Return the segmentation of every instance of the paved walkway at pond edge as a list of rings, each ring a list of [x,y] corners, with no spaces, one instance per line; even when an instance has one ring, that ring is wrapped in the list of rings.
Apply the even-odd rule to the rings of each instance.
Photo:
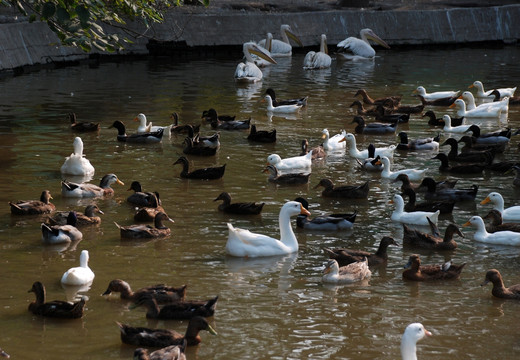
[[[132,30],[144,34],[120,54],[147,54],[150,36],[170,45],[171,52],[187,52],[194,50],[232,47],[238,49],[246,41],[263,39],[268,31],[276,37],[281,24],[288,23],[300,37],[305,47],[318,47],[320,34],[326,34],[329,46],[333,46],[348,36],[358,36],[360,29],[370,27],[390,45],[464,44],[478,42],[498,42],[516,45],[520,37],[520,4],[511,0],[486,1],[482,0],[385,0],[278,0],[269,2],[230,0],[212,0],[209,7],[187,5],[169,10],[166,14],[164,23],[155,25],[148,30],[138,22],[130,24]],[[41,22],[29,23],[12,10],[1,9],[0,14],[0,72],[7,73],[61,61],[87,60],[89,56],[80,50],[61,46],[57,37]]]

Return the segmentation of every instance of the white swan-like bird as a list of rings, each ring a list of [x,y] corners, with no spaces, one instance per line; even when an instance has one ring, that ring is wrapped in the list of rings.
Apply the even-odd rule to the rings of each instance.
[[[304,69],[319,69],[330,68],[332,59],[328,54],[327,39],[325,34],[322,33],[320,43],[320,51],[318,52],[311,51],[307,53],[304,59],[303,65]]]
[[[299,46],[303,46],[302,42],[296,34],[291,29],[290,25],[286,24],[281,24],[280,31],[282,40],[274,39],[272,40],[270,52],[272,57],[287,57],[292,56],[292,46],[290,43],[290,39],[297,43]],[[266,48],[266,40],[264,39],[257,43],[262,47]]]
[[[238,64],[236,68],[234,77],[237,81],[248,82],[255,82],[259,81],[263,78],[263,74],[259,67],[255,64],[255,60],[253,59],[252,54],[254,54],[263,59],[272,63],[272,64],[276,64],[276,62],[267,51],[267,50],[253,42],[248,42],[243,44],[243,51],[246,61]]]
[[[360,30],[360,38],[353,37],[349,37],[337,44],[337,48],[342,48],[346,51],[350,52],[350,54],[341,54],[346,57],[350,57],[354,56],[364,58],[373,58],[376,53],[370,44],[369,40],[373,41],[388,49],[391,47],[388,44],[373,32],[373,30],[368,28]]]

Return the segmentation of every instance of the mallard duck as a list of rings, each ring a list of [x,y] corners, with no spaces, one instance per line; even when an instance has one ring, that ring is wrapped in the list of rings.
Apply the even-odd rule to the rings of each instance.
[[[461,152],[487,151],[491,151],[495,153],[503,153],[506,148],[508,143],[506,142],[491,144],[477,143],[476,138],[472,136],[465,135],[460,138],[458,142],[460,143],[464,143],[464,145],[461,149]]]
[[[493,285],[492,291],[492,295],[499,298],[520,300],[520,284],[513,285],[506,288],[503,281],[502,277],[499,271],[495,269],[489,269],[486,274],[485,279],[480,286],[485,286],[491,281]]]
[[[281,255],[289,254],[298,251],[298,242],[291,226],[290,217],[295,215],[302,214],[310,215],[309,211],[305,209],[301,203],[294,201],[289,201],[283,205],[280,211],[279,216],[280,239],[273,238],[262,234],[253,233],[248,230],[235,228],[228,222],[229,233],[226,246],[226,253],[232,256],[241,257],[257,257]]]
[[[211,180],[215,179],[219,179],[223,177],[225,170],[226,164],[219,167],[210,167],[198,169],[194,170],[190,172],[189,169],[189,163],[187,157],[182,156],[177,160],[175,161],[173,165],[182,164],[183,168],[179,176],[183,178],[194,179]]]
[[[325,34],[322,34],[320,38],[320,48],[319,52],[309,51],[306,55],[303,62],[303,69],[323,69],[330,68],[332,60],[329,54],[328,55],[327,39]]]
[[[162,129],[163,130],[163,134],[165,134],[169,137],[170,137],[173,124],[172,124],[165,126],[154,126],[153,127],[152,122],[148,123],[145,114],[141,113],[134,118],[134,121],[138,121],[140,123],[137,129],[137,133],[139,134],[148,133],[152,133],[157,132]]]
[[[476,140],[476,144],[494,144],[509,143],[512,132],[510,128],[503,130],[496,131],[487,133],[486,134],[482,134],[478,125],[472,124],[467,131],[471,131],[473,136]]]
[[[78,183],[70,182],[65,180],[61,182],[62,196],[66,197],[79,198],[100,197],[113,195],[114,191],[111,187],[112,184],[116,183],[120,185],[124,185],[124,183],[118,179],[118,177],[114,174],[107,174],[101,179],[99,187],[93,184],[87,183]]]
[[[399,105],[401,100],[401,96],[390,96],[374,99],[369,96],[366,90],[362,89],[358,89],[354,97],[361,96],[364,103],[370,105],[384,105],[387,100],[391,100],[394,105]]]
[[[341,41],[336,46],[343,51],[345,51],[353,55],[348,55],[345,57],[351,57],[351,56],[363,58],[375,58],[375,51],[370,44],[369,39],[388,49],[391,47],[378,36],[369,28],[365,28],[360,31],[360,38],[353,37],[349,37]]]
[[[501,108],[503,112],[507,112],[509,108],[509,97],[505,97],[501,100],[490,102],[486,102],[482,103],[477,106],[473,95],[470,91],[466,91],[462,93],[461,97],[465,102],[468,110],[472,110],[478,108],[482,109],[487,108],[492,108],[497,107]]]
[[[384,236],[381,240],[378,249],[374,254],[366,251],[341,248],[334,249],[324,248],[324,250],[329,256],[329,258],[336,260],[340,266],[345,266],[351,263],[356,262],[363,261],[364,258],[368,259],[368,266],[375,266],[387,262],[388,258],[387,250],[388,246],[392,245],[399,246],[399,245],[392,237]]]
[[[301,156],[297,156],[283,159],[277,154],[272,154],[267,157],[267,163],[276,167],[280,171],[284,171],[298,169],[309,169],[312,164],[312,149],[308,154]]]
[[[250,141],[264,143],[272,143],[276,142],[276,129],[270,130],[272,131],[262,130],[257,130],[256,125],[252,124],[250,128],[250,132],[247,138]]]
[[[186,340],[183,345],[176,345],[165,347],[161,349],[149,353],[148,349],[142,348],[138,348],[134,350],[133,359],[136,360],[186,360],[185,351],[185,347],[188,345]]]
[[[441,91],[437,92],[427,93],[425,88],[422,86],[418,86],[414,91],[414,93],[419,95],[425,99],[427,101],[431,101],[456,98],[460,95],[460,90],[454,91]]]
[[[70,175],[83,176],[93,175],[95,171],[89,160],[84,157],[83,150],[83,140],[79,137],[74,138],[73,146],[74,152],[70,156],[66,158],[61,168],[61,173]]]
[[[412,229],[403,223],[403,243],[415,247],[441,251],[450,250],[454,250],[458,247],[457,243],[453,239],[453,235],[456,234],[462,237],[466,237],[455,224],[450,224],[446,227],[444,238],[440,237],[439,229],[437,227],[433,222],[429,221],[432,234],[427,234],[416,229]]]
[[[245,58],[245,62],[240,62],[237,66],[235,70],[234,77],[236,81],[241,82],[254,83],[262,80],[263,74],[259,67],[255,64],[255,60],[252,56],[252,54],[256,55],[265,60],[273,64],[276,64],[276,61],[272,58],[272,54],[268,52],[265,48],[259,46],[253,42],[247,42],[243,44],[243,53]]]
[[[455,100],[453,104],[448,107],[451,108],[457,108],[457,115],[462,116],[466,118],[497,118],[501,116],[502,110],[501,108],[478,108],[471,110],[467,110],[465,100],[459,99]]]
[[[421,323],[412,323],[407,326],[402,336],[400,348],[402,360],[417,360],[416,349],[416,345],[418,341],[422,339],[426,336],[432,336],[431,332],[427,331]]]
[[[77,219],[75,211],[70,211],[65,225],[54,225],[50,226],[44,223],[41,224],[42,238],[42,242],[45,244],[54,244],[67,243],[81,240],[83,236],[81,232],[76,228],[77,223]]]
[[[314,147],[310,150],[312,150],[312,156],[311,160],[322,159],[326,157],[327,155],[323,147],[324,146],[319,145],[319,146]],[[302,156],[307,155],[309,152],[309,144],[307,139],[303,139],[305,140],[302,140],[302,146],[301,144],[302,151],[299,156]]]
[[[485,163],[491,163],[493,160],[495,155],[493,151],[482,151],[464,152],[458,153],[458,143],[456,139],[452,138],[448,138],[441,146],[450,145],[450,150],[447,155],[449,160],[457,162]]]
[[[154,223],[154,227],[149,225],[141,224],[137,225],[121,226],[115,222],[115,224],[120,230],[121,238],[132,239],[136,239],[165,237],[170,235],[171,231],[168,227],[164,226],[163,221],[166,220],[171,222],[175,222],[163,212],[158,212],[155,216]]]
[[[236,119],[236,115],[221,115],[217,113],[216,109],[212,108],[203,111],[201,118],[205,120],[210,123],[216,121],[214,120],[225,121],[232,121]]]
[[[343,198],[350,199],[366,199],[368,195],[369,189],[369,182],[367,181],[360,185],[351,185],[335,186],[331,179],[322,179],[314,188],[320,187],[320,186],[324,187],[322,194],[323,197]]]
[[[171,128],[171,133],[178,134],[188,134],[190,128],[193,133],[198,133],[200,129],[200,124],[194,125],[190,124],[180,125],[178,124],[179,118],[178,113],[174,112],[170,115],[170,119],[173,121],[173,125]]]
[[[267,103],[267,111],[273,113],[295,113],[299,111],[302,107],[302,105],[295,104],[274,106],[271,98],[270,95],[265,95],[264,99]]]
[[[379,155],[375,157],[371,157],[371,155],[370,155],[369,156],[368,158],[361,161],[359,159],[355,159],[358,164],[362,170],[370,171],[375,172],[379,172],[383,170],[384,166],[380,161],[381,157]],[[369,146],[369,154],[372,147],[372,154],[375,149],[375,145],[374,147],[372,143]]]
[[[92,225],[96,225],[101,223],[101,218],[95,214],[104,214],[104,212],[100,210],[98,206],[94,204],[91,204],[86,206],[83,214],[79,213],[76,213],[76,227],[82,227]],[[60,211],[55,214],[51,217],[48,217],[48,222],[52,225],[66,225],[70,215],[70,211]]]
[[[439,153],[431,159],[437,159],[441,161],[441,165],[439,167],[439,172],[446,172],[456,174],[473,174],[482,173],[485,168],[485,164],[465,164],[450,166],[448,156],[443,153]]]
[[[134,221],[139,222],[147,222],[154,221],[156,216],[160,212],[167,213],[161,205],[160,197],[158,192],[150,193],[150,202],[148,206],[142,207],[137,209],[134,215]]]
[[[398,113],[380,104],[376,104],[375,109],[376,113],[375,118],[376,121],[390,123],[392,124],[397,123],[408,123],[410,119],[410,113]],[[390,104],[391,104],[391,100],[385,100]]]
[[[271,98],[274,106],[276,107],[282,105],[299,105],[306,106],[308,97],[307,96],[295,99],[278,100],[276,96],[275,91],[271,88],[266,89],[264,96],[265,95],[269,95]]]
[[[158,304],[165,304],[184,300],[187,286],[185,285],[178,287],[173,287],[163,284],[159,284],[142,288],[134,292],[126,281],[115,279],[115,280],[110,281],[106,291],[101,295],[103,296],[111,294],[113,292],[120,292],[120,299],[128,300],[136,302],[141,298],[145,296],[149,296],[154,298]]]
[[[11,213],[17,215],[34,215],[50,213],[56,209],[54,204],[50,203],[50,199],[53,199],[51,195],[49,190],[45,190],[41,193],[40,200],[21,200],[14,203],[13,202],[9,202]]]
[[[246,130],[250,128],[251,120],[251,118],[243,120],[233,120],[227,121],[213,120],[210,124],[212,128],[213,129],[234,130]]]
[[[351,133],[347,133],[340,141],[341,142],[345,141],[349,143],[349,154],[353,157],[359,159],[365,159],[369,157],[368,150],[359,151],[357,148],[355,136]],[[389,158],[393,158],[393,154],[396,148],[396,145],[391,145],[387,147],[376,148],[374,152],[374,156],[385,156]]]
[[[416,225],[429,225],[428,217],[433,223],[437,223],[440,210],[433,212],[415,211],[417,212],[404,212],[404,202],[403,198],[399,194],[395,194],[391,203],[395,204],[395,209],[391,215],[391,220],[397,222]]]
[[[335,231],[348,229],[352,228],[355,221],[357,214],[357,210],[353,213],[349,214],[333,214],[318,216],[312,219],[310,219],[306,214],[301,214],[297,216],[297,227],[306,229],[310,230],[331,231]],[[297,197],[294,201],[298,201],[303,205],[305,209],[309,210],[309,204],[307,200],[301,197]]]
[[[368,264],[367,258],[364,258],[364,260],[358,262],[354,262],[349,264],[345,266],[339,267],[337,260],[332,259],[328,261],[325,268],[323,272],[322,281],[326,283],[330,283],[343,284],[357,282],[366,279],[370,278],[371,274]]]
[[[271,43],[271,55],[274,57],[290,57],[292,54],[292,47],[289,40],[292,40],[298,44],[299,46],[303,46],[302,42],[296,34],[291,29],[290,25],[286,24],[282,24],[280,27],[280,32],[281,40],[273,39]],[[266,43],[265,39],[258,42],[259,46],[265,47]]]
[[[437,189],[437,184],[435,180],[431,178],[424,178],[420,185],[420,187],[426,188],[425,199],[430,200],[444,200],[467,201],[474,201],[476,197],[478,190],[478,185],[474,185],[470,188],[463,189],[447,188],[441,189]]]
[[[64,285],[71,285],[75,286],[84,285],[91,283],[94,279],[95,275],[88,265],[89,258],[89,254],[88,250],[82,250],[80,257],[80,266],[71,268],[64,273],[61,279],[61,283]]]
[[[67,115],[67,117],[70,123],[70,128],[75,131],[82,132],[89,132],[98,131],[100,127],[100,123],[86,122],[77,122],[77,118],[76,113],[72,112]]]
[[[421,265],[419,254],[411,254],[409,259],[402,274],[403,279],[415,281],[425,281],[448,280],[460,278],[460,274],[466,264],[456,265],[452,264],[450,260],[442,265]]]
[[[46,293],[44,285],[39,281],[33,282],[32,288],[27,292],[34,292],[37,299],[29,304],[28,308],[33,314],[47,317],[64,318],[80,318],[83,316],[86,299],[84,296],[78,302],[72,302],[57,300],[46,302]]]
[[[435,212],[435,211],[439,210],[441,214],[447,214],[452,213],[454,206],[456,202],[452,200],[448,201],[430,201],[426,202],[416,203],[416,193],[413,188],[409,187],[403,190],[403,195],[408,196],[409,200],[405,205],[404,210],[408,212],[423,211]]]
[[[190,319],[197,316],[206,317],[214,316],[216,305],[218,300],[218,296],[208,300],[202,301],[189,301],[185,300],[180,302],[169,303],[159,307],[155,298],[148,295],[146,295],[139,298],[136,303],[137,306],[145,306],[147,310],[146,317],[152,319],[173,319],[177,320]]]
[[[503,245],[520,246],[520,233],[511,231],[500,231],[493,233],[488,233],[486,230],[485,224],[483,220],[480,216],[472,216],[463,226],[463,227],[473,225],[477,230],[473,236],[474,240],[486,243],[499,245]]]
[[[201,146],[211,148],[220,148],[220,132],[218,131],[211,135],[201,136],[199,132],[199,134],[195,134],[195,130],[192,125],[188,125],[187,128],[188,137],[192,140],[193,143],[192,146]]]
[[[210,146],[205,145],[203,142],[199,142],[195,143],[192,138],[186,137],[183,144],[183,152],[184,154],[204,156],[212,156],[216,154],[218,147]]]
[[[376,166],[377,165],[383,164],[383,169],[381,173],[381,177],[384,178],[394,180],[396,179],[398,175],[402,174],[406,174],[411,181],[416,181],[422,179],[425,175],[427,169],[420,170],[418,169],[404,169],[396,171],[391,171],[391,166],[390,159],[385,156],[381,156],[379,162],[376,162]]]
[[[356,116],[351,123],[355,123],[359,124],[355,128],[355,132],[358,134],[386,134],[395,133],[397,126],[397,122],[392,124],[376,123],[365,123],[365,120],[360,116]]]
[[[218,206],[218,210],[222,211],[226,213],[244,215],[256,215],[260,214],[262,210],[265,203],[245,202],[241,202],[231,203],[231,196],[228,192],[223,192],[213,201],[224,201]]]
[[[424,109],[425,105],[421,103],[422,104],[414,105],[395,105],[394,101],[391,99],[387,99],[384,103],[384,105],[388,112],[392,114],[405,114],[409,115],[413,113],[421,113]]]
[[[408,136],[406,132],[399,132],[398,136],[400,140],[399,144],[397,145],[397,149],[402,150],[425,150],[429,151],[434,150],[439,150],[439,145],[440,135],[434,137],[424,138],[420,138],[410,141],[409,142]]]
[[[422,115],[423,119],[424,117],[428,117],[429,118],[428,123],[428,125],[433,126],[439,126],[444,127],[446,123],[443,119],[439,118],[437,118],[435,113],[433,111],[429,110]],[[454,127],[462,125],[464,121],[464,117],[456,118],[450,117],[451,122],[451,126],[455,126]]]
[[[139,181],[132,181],[130,188],[126,191],[134,191],[134,193],[127,197],[127,202],[131,203],[131,204],[143,207],[150,206],[154,194],[150,192],[143,192],[142,187]]]
[[[268,181],[278,184],[293,185],[301,184],[305,184],[309,182],[309,178],[311,174],[310,172],[306,173],[290,173],[280,174],[278,170],[275,166],[271,165],[266,165],[268,166],[262,171],[270,174]]]
[[[471,88],[475,87],[477,90],[476,97],[483,98],[493,98],[492,92],[495,90],[499,92],[500,94],[500,98],[502,98],[506,96],[510,97],[513,96],[515,91],[516,91],[516,87],[512,88],[502,88],[494,89],[486,91],[485,92],[484,87],[481,81],[475,81],[468,87]]]
[[[201,341],[199,333],[202,330],[206,330],[213,335],[217,335],[216,331],[209,325],[205,318],[197,316],[189,320],[185,336],[175,331],[166,329],[153,329],[142,327],[131,327],[122,323],[116,322],[120,329],[122,342],[126,344],[138,346],[153,347],[163,347],[183,344],[185,340],[188,346],[198,345]]]
[[[371,116],[375,116],[380,115],[380,111],[374,106],[367,108],[365,108],[362,102],[358,100],[354,100],[352,104],[349,106],[352,108],[356,108],[356,111],[357,115],[365,116],[366,115]]]
[[[520,232],[520,223],[503,223],[502,216],[498,210],[492,209],[488,213],[483,219],[491,219],[491,223],[486,225],[486,229],[489,233],[493,233],[499,231],[507,231]]]
[[[108,128],[116,128],[118,131],[117,140],[121,142],[134,143],[157,143],[161,141],[164,133],[164,129],[160,129],[154,132],[139,133],[128,135],[126,133],[126,128],[123,122],[117,120]]]
[[[504,208],[504,200],[501,194],[497,192],[492,192],[483,200],[479,203],[482,205],[486,204],[490,202],[493,204],[493,208],[501,213],[503,220],[507,221],[511,220],[515,221],[520,220],[520,206],[513,206],[508,208]]]
[[[405,174],[399,174],[393,182],[402,181],[401,189],[403,193],[407,188],[410,188],[416,192],[426,192],[426,186],[421,186],[421,184],[414,184],[410,181],[409,177]],[[453,189],[456,184],[459,180],[445,180],[437,182],[431,178],[424,178],[427,179],[431,179],[435,184],[435,190],[449,189]]]
[[[344,149],[347,145],[341,141],[345,136],[346,132],[344,130],[339,134],[337,134],[331,137],[329,132],[328,129],[323,129],[322,133],[323,145],[324,150],[328,151],[332,151]]]

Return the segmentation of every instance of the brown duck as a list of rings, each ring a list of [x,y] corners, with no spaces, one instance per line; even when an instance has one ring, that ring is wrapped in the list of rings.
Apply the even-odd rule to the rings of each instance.
[[[327,155],[323,147],[324,146],[319,145],[311,149],[312,153],[311,160],[322,159],[326,157]],[[302,150],[300,154],[300,156],[302,156],[308,154],[309,150],[309,144],[307,139],[304,139],[301,146]]]
[[[273,183],[280,184],[290,185],[307,184],[309,180],[311,173],[292,173],[280,174],[276,167],[272,165],[268,165],[263,171],[265,173],[270,173],[270,176],[268,177],[268,181]]]
[[[322,197],[346,198],[351,199],[362,199],[367,198],[369,190],[369,183],[368,181],[361,185],[352,186],[350,185],[346,185],[335,187],[333,182],[329,179],[322,179],[314,188],[321,186],[325,188],[322,193]]]
[[[520,300],[520,284],[513,285],[506,288],[503,281],[502,277],[499,271],[495,269],[492,269],[487,271],[484,282],[480,286],[484,286],[490,282],[493,282],[492,295],[499,298]]]
[[[378,249],[375,253],[370,253],[366,251],[341,248],[332,249],[324,248],[324,251],[328,254],[330,259],[335,259],[338,263],[340,267],[345,266],[351,263],[362,261],[367,257],[369,266],[375,266],[387,262],[388,258],[387,250],[388,246],[392,245],[399,246],[399,245],[393,238],[385,236],[381,240]]]
[[[231,214],[246,215],[256,215],[260,214],[262,210],[265,203],[245,202],[241,202],[231,203],[231,196],[228,192],[223,192],[213,201],[224,201],[218,206],[218,210]]]
[[[101,128],[99,123],[87,122],[79,122],[78,123],[76,113],[72,112],[67,115],[68,120],[69,120],[71,125],[70,126],[71,130],[77,131],[80,132],[92,132],[97,131]]]
[[[139,301],[143,297],[151,296],[156,300],[158,304],[165,304],[174,302],[183,301],[185,297],[187,285],[184,285],[180,287],[173,287],[163,284],[159,284],[142,288],[134,292],[126,281],[115,279],[110,282],[106,290],[102,295],[108,295],[114,292],[119,292],[121,299],[128,300],[135,302]]]
[[[403,225],[403,243],[413,246],[427,249],[440,250],[455,250],[458,246],[452,236],[456,234],[462,237],[465,237],[456,225],[450,224],[446,227],[444,238],[441,238],[439,231],[436,225],[428,219],[431,228],[432,234],[428,234],[415,229],[413,229],[404,224]]]
[[[85,304],[85,296],[80,301],[72,303],[66,301],[56,300],[48,302],[45,302],[46,298],[46,293],[44,285],[41,282],[37,281],[33,283],[32,288],[27,292],[34,292],[36,296],[36,300],[30,303],[28,308],[33,314],[47,317],[64,318],[80,318],[83,316]]]
[[[465,263],[461,265],[454,265],[448,262],[442,265],[422,265],[418,254],[411,255],[407,264],[406,265],[402,275],[403,279],[415,281],[424,281],[447,280],[459,278],[461,272],[465,265]]]
[[[76,223],[76,227],[82,227],[92,225],[96,225],[101,223],[101,218],[95,214],[104,214],[104,212],[100,210],[98,206],[94,204],[91,204],[86,206],[83,214],[79,213],[76,213],[76,217],[77,219]],[[66,225],[70,212],[68,211],[61,211],[48,218],[49,224],[54,225]]]
[[[52,212],[56,209],[54,204],[50,203],[50,199],[53,199],[49,191],[45,190],[41,193],[40,200],[32,200],[26,201],[22,200],[14,203],[9,201],[9,204],[11,209],[11,213],[17,215],[33,215],[44,214]]]
[[[154,221],[156,216],[160,212],[166,213],[164,209],[161,205],[161,203],[158,192],[153,192],[155,193],[150,193],[149,198],[149,205],[138,209],[134,215],[134,221],[139,222],[147,222]]]
[[[493,209],[482,219],[491,219],[491,223],[486,225],[486,229],[488,233],[493,233],[499,231],[507,231],[520,232],[520,223],[503,223],[502,214],[497,210]]]
[[[121,238],[130,239],[145,239],[163,237],[169,236],[171,234],[171,230],[167,227],[163,225],[163,220],[174,222],[170,217],[163,212],[159,212],[155,217],[154,223],[154,227],[147,225],[143,224],[137,225],[121,226],[115,222],[114,222],[116,226],[120,229]]]
[[[156,300],[151,296],[142,296],[136,303],[137,306],[144,305],[147,309],[146,317],[153,319],[174,319],[179,320],[186,319],[190,319],[196,316],[209,317],[214,315],[215,310],[218,299],[218,295],[214,298],[204,301],[197,300],[193,301],[185,301],[167,304],[159,307]]]
[[[176,345],[165,347],[161,349],[149,353],[148,349],[144,348],[138,348],[134,350],[133,360],[186,360],[185,349],[187,345],[187,341],[185,339],[183,345]]]

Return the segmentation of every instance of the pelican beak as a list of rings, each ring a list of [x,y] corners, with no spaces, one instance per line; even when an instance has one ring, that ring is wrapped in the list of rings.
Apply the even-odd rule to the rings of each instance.
[[[468,221],[461,226],[465,227],[470,226],[471,225],[470,221]]]
[[[483,200],[482,200],[480,204],[483,205],[488,203],[492,200],[488,197],[490,196],[487,197]]]
[[[301,205],[301,210],[300,214],[310,216],[311,214],[308,210],[303,207],[303,205]]]
[[[367,35],[367,39],[370,39],[377,43],[385,48],[390,49],[390,47],[385,41],[380,38],[373,32],[372,32],[368,34]]]
[[[277,63],[270,55],[266,50],[257,46],[256,46],[248,52],[256,55],[269,62],[273,64],[277,64]]]
[[[123,185],[124,187],[124,182],[120,181],[122,180],[117,179],[116,181],[119,185]]]
[[[290,31],[286,31],[286,33],[290,39],[291,38],[294,41],[300,46],[303,46],[303,44],[297,35],[296,35]]]

